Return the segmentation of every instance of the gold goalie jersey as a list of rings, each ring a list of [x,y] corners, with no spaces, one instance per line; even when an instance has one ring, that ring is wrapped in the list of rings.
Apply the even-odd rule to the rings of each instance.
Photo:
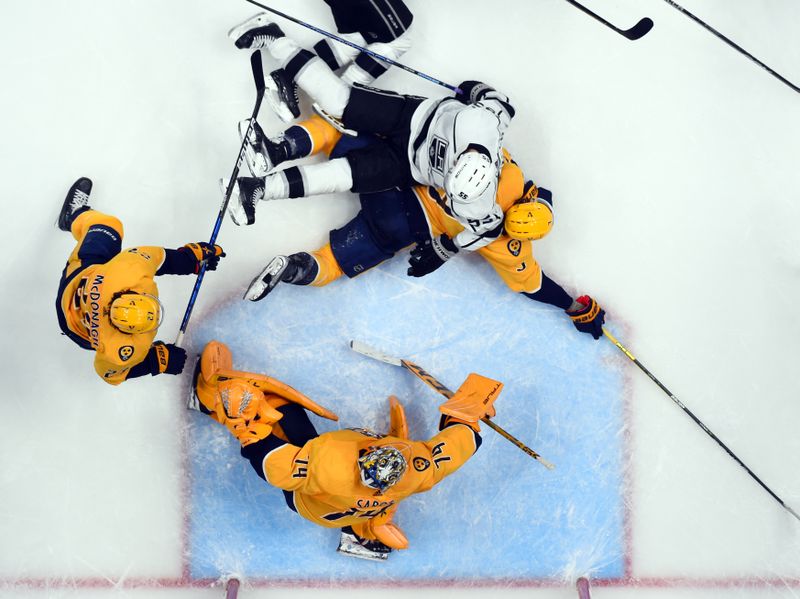
[[[96,351],[94,366],[97,374],[110,384],[117,385],[125,380],[130,369],[145,360],[156,334],[156,330],[135,334],[124,333],[111,324],[107,309],[117,293],[124,291],[131,291],[159,297],[154,277],[165,258],[165,251],[162,247],[148,246],[124,250],[105,263],[87,267],[68,283],[60,297],[59,306],[69,330],[85,341]]]
[[[452,423],[428,441],[413,441],[391,436],[382,437],[363,429],[349,429],[325,433],[306,443],[302,448],[289,444],[281,446],[265,456],[262,466],[266,480],[274,486],[292,492],[296,509],[305,518],[325,527],[353,526],[386,514],[397,503],[410,495],[426,491],[463,465],[474,453],[479,445],[479,437],[468,425]],[[361,480],[358,459],[369,450],[389,445],[400,450],[406,457],[409,468],[398,482],[383,492],[365,486]]]

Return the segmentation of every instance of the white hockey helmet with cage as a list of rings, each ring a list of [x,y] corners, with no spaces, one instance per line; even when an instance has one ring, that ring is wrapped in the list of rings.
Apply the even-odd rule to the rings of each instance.
[[[494,197],[487,198],[485,192],[497,178],[497,170],[495,165],[489,157],[484,152],[468,150],[460,155],[452,168],[444,178],[444,189],[453,210],[457,214],[464,216],[479,216],[488,214],[494,202]]]

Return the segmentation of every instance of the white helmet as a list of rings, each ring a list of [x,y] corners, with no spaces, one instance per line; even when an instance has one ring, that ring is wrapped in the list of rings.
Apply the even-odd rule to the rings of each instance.
[[[445,191],[451,202],[459,204],[469,204],[478,200],[490,185],[498,177],[495,165],[487,155],[477,151],[466,151],[460,155],[453,167],[446,176],[444,182]]]

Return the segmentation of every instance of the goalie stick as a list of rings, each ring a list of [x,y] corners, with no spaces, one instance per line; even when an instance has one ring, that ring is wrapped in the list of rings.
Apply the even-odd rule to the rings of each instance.
[[[620,29],[579,3],[574,0],[565,0],[575,7],[613,30],[628,39],[634,41],[639,39],[648,33],[654,27],[654,22],[648,17],[643,18],[632,27],[626,30]]]
[[[408,360],[394,357],[380,351],[373,347],[359,341],[351,340],[350,347],[354,351],[370,358],[407,369],[429,386],[448,399],[453,396],[454,392],[440,382],[432,375],[415,363]],[[551,471],[555,466],[488,418],[484,417],[480,420],[503,437],[519,448],[528,455],[538,461]]]
[[[603,328],[603,334],[642,371],[663,391],[668,395],[673,402],[677,405],[732,458],[766,491],[785,509],[797,519],[800,520],[800,516],[778,496],[753,472],[696,416],[662,383],[624,346],[610,333],[607,329]]]
[[[250,60],[253,77],[256,87],[257,94],[255,103],[248,128],[243,138],[234,168],[223,196],[223,201],[209,241],[209,246],[213,248],[215,244],[221,225],[235,185],[240,167],[245,157],[246,147],[263,99],[265,89],[265,85],[261,54],[260,50],[256,50],[251,56]],[[202,261],[200,267],[175,343],[177,347],[181,345],[196,299],[206,271],[206,262]]]

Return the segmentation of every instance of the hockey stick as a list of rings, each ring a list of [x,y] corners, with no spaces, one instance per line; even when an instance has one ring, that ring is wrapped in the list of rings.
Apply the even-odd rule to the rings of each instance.
[[[638,40],[649,32],[654,27],[654,22],[648,17],[643,18],[632,27],[626,30],[620,29],[579,3],[574,0],[565,0],[583,12],[630,40]]]
[[[734,42],[711,27],[706,23],[684,8],[671,0],[664,0],[670,5],[687,16],[717,37],[761,67],[773,76],[788,86],[796,92],[800,92],[800,87],[792,83],[763,63]]]
[[[448,399],[452,397],[454,393],[421,367],[415,363],[408,360],[393,357],[380,351],[373,347],[358,341],[350,340],[350,348],[363,355],[395,366],[399,366],[408,370],[429,386]],[[554,465],[492,421],[487,416],[480,420],[525,453],[539,462],[550,470],[555,469]]]
[[[245,149],[263,98],[265,87],[264,75],[260,50],[256,50],[251,56],[250,62],[257,93],[254,107],[247,130],[243,138],[233,171],[225,192],[222,204],[209,241],[209,246],[213,247],[216,241],[238,174],[241,165],[245,155]],[[200,268],[174,345],[181,345],[201,285],[206,271],[206,262],[202,261]]]
[[[324,36],[328,37],[368,55],[376,59],[394,66],[421,77],[431,82],[444,87],[456,93],[461,93],[460,89],[447,83],[370,50],[334,34],[260,3],[255,0],[244,0],[271,13],[275,14]]]
[[[800,516],[779,497],[732,452],[714,433],[710,431],[702,421],[698,418],[664,385],[626,348],[610,333],[607,329],[603,328],[603,334],[654,382],[697,424],[715,441],[765,490],[784,508],[797,519],[800,520]]]

